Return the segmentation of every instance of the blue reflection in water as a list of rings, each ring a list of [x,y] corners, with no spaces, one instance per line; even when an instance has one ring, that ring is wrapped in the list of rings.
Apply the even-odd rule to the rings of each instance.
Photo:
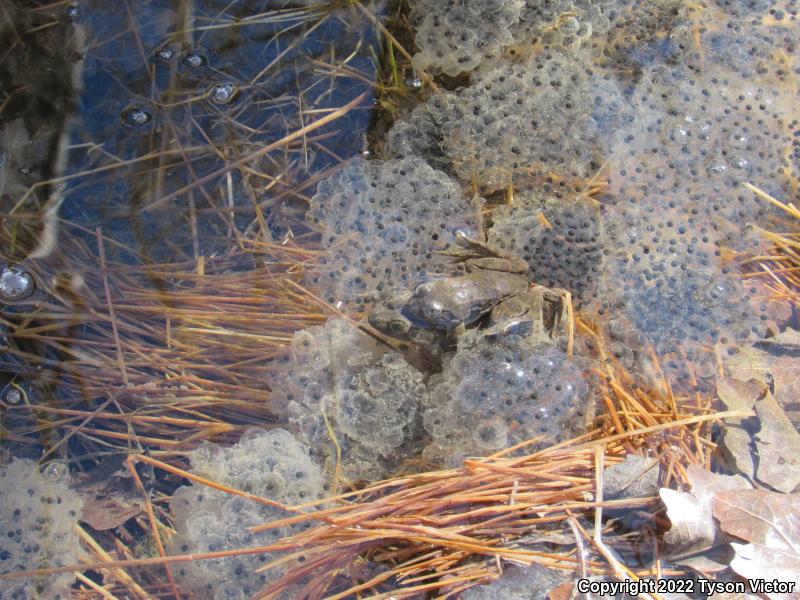
[[[173,1],[131,0],[128,7],[98,0],[81,6],[86,41],[78,115],[71,123],[67,175],[109,167],[103,172],[70,180],[60,215],[91,229],[100,225],[105,233],[155,261],[170,260],[190,255],[189,195],[182,194],[147,213],[144,209],[168,195],[279,139],[365,93],[363,106],[317,130],[286,152],[280,151],[249,166],[268,177],[251,183],[263,188],[270,178],[280,177],[280,182],[269,190],[273,197],[257,197],[266,212],[293,196],[288,191],[315,174],[363,151],[363,139],[372,119],[375,44],[378,38],[370,22],[353,13],[317,8],[285,8],[286,2],[206,2],[195,5],[191,20],[182,21]],[[230,172],[232,187],[219,176],[191,191],[204,253],[223,243],[229,223],[220,217],[217,207],[224,206],[238,228],[253,220],[252,201],[244,189],[239,170]]]

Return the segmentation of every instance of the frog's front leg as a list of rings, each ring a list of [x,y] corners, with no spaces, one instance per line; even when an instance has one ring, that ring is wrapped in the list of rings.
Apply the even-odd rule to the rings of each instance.
[[[563,290],[555,290],[535,284],[523,292],[511,297],[500,303],[491,311],[489,319],[490,323],[485,331],[485,335],[491,338],[514,334],[543,339],[548,338],[552,339],[556,337],[559,326],[566,318],[567,309]]]
[[[543,327],[548,331],[551,338],[555,338],[558,329],[561,323],[568,319],[568,299],[569,294],[566,290],[560,289],[553,289],[537,285],[532,286],[541,294],[542,316]]]
[[[489,325],[484,332],[485,336],[491,339],[512,334],[526,336],[544,336],[542,305],[541,298],[531,289],[530,289],[505,300],[494,307],[489,316]]]

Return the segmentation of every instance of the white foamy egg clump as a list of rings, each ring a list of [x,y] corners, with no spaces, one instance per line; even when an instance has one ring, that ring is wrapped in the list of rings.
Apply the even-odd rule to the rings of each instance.
[[[192,472],[211,480],[289,506],[299,505],[323,498],[327,491],[321,468],[310,457],[308,448],[283,429],[249,429],[235,445],[225,448],[207,442],[191,454]],[[302,525],[275,528],[254,534],[248,529],[255,525],[291,516],[295,513],[199,485],[180,487],[169,501],[177,533],[169,542],[170,554],[196,554],[249,547],[268,545],[301,529]],[[202,597],[217,600],[243,600],[252,596],[284,572],[279,568],[256,573],[256,569],[278,556],[268,552],[209,560],[181,563],[172,568],[180,586]]]
[[[512,335],[497,340],[479,339],[476,344],[460,344],[457,352],[445,362],[442,374],[432,377],[430,398],[423,410],[423,424],[433,441],[425,450],[426,459],[458,467],[465,456],[484,456],[540,435],[549,436],[548,444],[584,432],[588,418],[594,413],[583,369],[556,346],[548,343],[540,343],[533,346],[523,337]]]
[[[77,564],[81,553],[76,528],[82,506],[81,497],[69,488],[64,476],[57,468],[45,472],[55,474],[51,477],[41,474],[35,461],[27,459],[15,459],[7,465],[0,467],[0,558],[0,574],[18,571]],[[70,573],[60,573],[43,577],[0,580],[0,597],[10,600],[27,600],[33,598],[44,598],[55,600],[66,600],[71,597],[70,588],[76,576]]]
[[[346,321],[331,319],[324,325],[296,332],[287,355],[279,359],[281,372],[272,383],[272,402],[287,407],[290,423],[296,428],[298,437],[310,446],[329,471],[334,472],[338,461],[342,475],[353,482],[364,480],[372,481],[390,476],[401,464],[403,459],[419,451],[418,440],[421,429],[418,405],[426,392],[422,373],[407,363],[400,353],[391,352]]]

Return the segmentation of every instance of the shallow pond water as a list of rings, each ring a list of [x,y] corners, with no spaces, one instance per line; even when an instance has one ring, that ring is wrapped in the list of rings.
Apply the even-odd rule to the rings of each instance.
[[[94,584],[125,597],[182,591],[200,598],[250,598],[266,585],[291,597],[315,598],[361,585],[375,593],[452,594],[495,577],[514,554],[483,555],[443,544],[436,561],[415,567],[414,540],[403,538],[404,519],[487,540],[554,556],[544,577],[521,571],[464,597],[539,597],[587,565],[557,562],[574,551],[595,560],[574,538],[589,530],[597,464],[578,444],[571,463],[552,446],[589,431],[626,440],[603,446],[606,465],[629,465],[629,453],[661,459],[640,469],[657,477],[637,492],[611,491],[614,544],[631,569],[654,569],[656,537],[672,571],[712,576],[707,563],[686,563],[665,530],[682,527],[669,494],[701,486],[689,463],[748,478],[747,486],[779,503],[799,485],[797,262],[800,188],[800,5],[793,0],[411,1],[383,2],[89,0],[80,3],[8,2],[0,6],[0,270],[0,466],[3,525],[14,523],[0,549],[0,573],[102,559],[91,543],[144,556],[206,554],[208,561],[131,571],[133,579],[98,568],[79,584],[68,574],[0,580],[0,591],[10,597],[89,598]],[[273,570],[255,571],[280,554],[212,555],[318,531],[298,518],[266,530],[251,527],[295,514],[287,508],[395,476],[464,466],[463,478],[481,469],[470,457],[492,455],[496,467],[474,490],[442,470],[442,486],[426,497],[429,479],[397,479],[398,494],[424,494],[418,512],[369,525],[394,531],[383,555],[372,538],[339,555],[322,543]],[[558,517],[476,523],[518,500],[536,512],[546,506]],[[447,573],[437,587],[418,589],[396,576],[406,567],[409,574]],[[161,548],[151,535],[154,519],[171,527]],[[731,410],[725,429],[705,414]],[[538,295],[507,290],[526,278]],[[357,499],[383,511],[377,493]],[[745,489],[738,478],[713,489]],[[728,559],[728,578],[746,574]],[[148,515],[141,488],[157,509]]]

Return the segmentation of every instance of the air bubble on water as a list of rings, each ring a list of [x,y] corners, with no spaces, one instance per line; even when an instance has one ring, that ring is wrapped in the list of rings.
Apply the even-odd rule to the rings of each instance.
[[[64,480],[68,476],[69,470],[67,464],[61,461],[56,460],[47,464],[42,471],[44,478],[52,482],[56,482]]]
[[[176,55],[176,49],[174,45],[166,45],[156,49],[153,54],[153,60],[157,62],[167,62],[173,59]]]
[[[120,118],[123,124],[128,127],[139,127],[146,124],[152,120],[152,114],[142,106],[138,105],[131,105],[122,111]]]
[[[16,386],[9,384],[5,389],[2,396],[3,402],[10,405],[15,405],[21,403],[24,397],[22,390]]]
[[[6,266],[0,275],[0,300],[12,301],[21,299],[31,294],[34,288],[34,282],[32,276],[28,273],[18,268]]]
[[[78,22],[83,16],[83,7],[78,4],[72,4],[67,6],[64,13],[68,20],[73,23]]]
[[[214,85],[211,89],[209,93],[211,99],[215,104],[222,105],[230,103],[238,97],[239,89],[236,85],[230,82],[222,82]]]
[[[415,89],[419,89],[423,87],[423,82],[420,78],[416,77],[413,77],[406,79],[405,83],[407,87]]]
[[[749,162],[747,158],[743,157],[739,157],[735,159],[732,162],[733,167],[738,169],[742,169],[746,168],[749,164]]]
[[[723,164],[718,164],[710,166],[710,171],[715,174],[721,174],[723,173],[727,170],[727,166]]]
[[[199,49],[192,49],[185,53],[182,59],[182,63],[187,67],[191,69],[199,68],[204,66],[208,63],[208,59],[203,51]]]

